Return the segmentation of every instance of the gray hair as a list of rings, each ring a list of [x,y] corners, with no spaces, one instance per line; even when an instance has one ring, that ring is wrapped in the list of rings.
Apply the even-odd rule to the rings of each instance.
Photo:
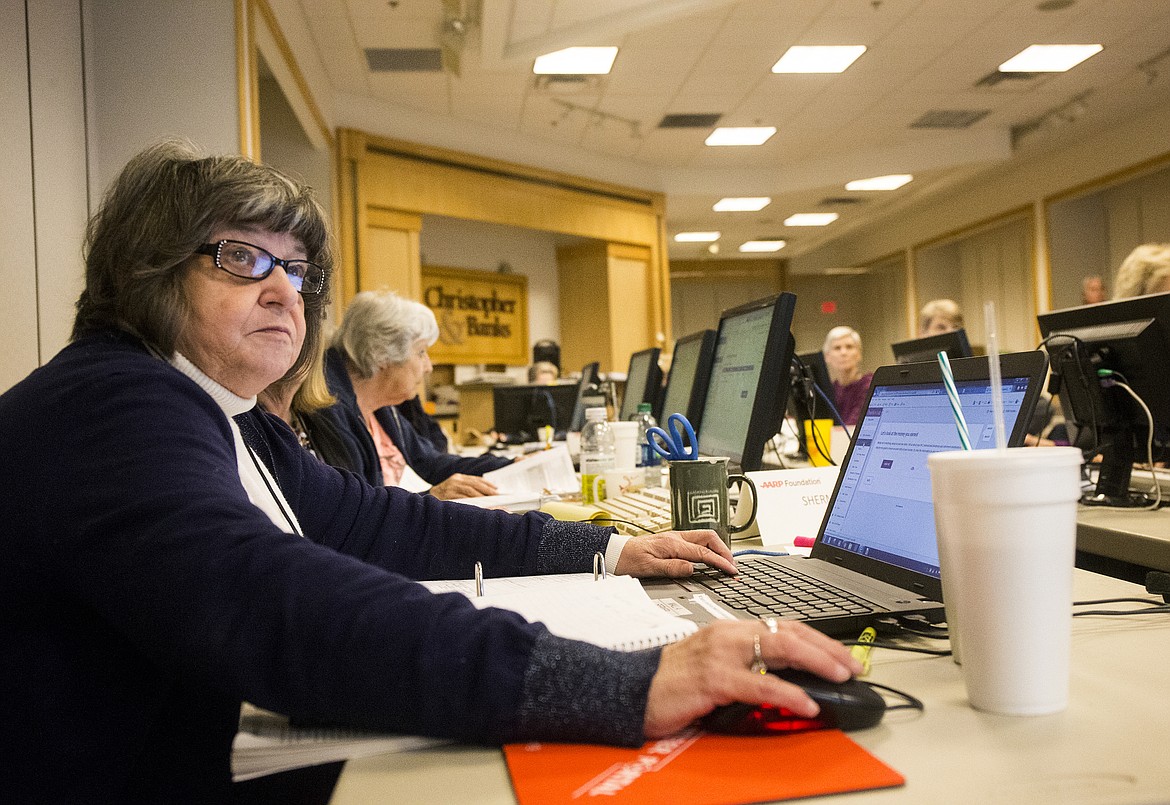
[[[959,306],[954,300],[943,298],[929,301],[922,308],[919,314],[919,333],[924,332],[935,318],[942,318],[954,329],[961,329],[964,325],[964,320]]]
[[[833,342],[841,338],[846,337],[850,338],[860,351],[862,349],[861,338],[858,332],[851,327],[842,325],[832,328],[826,336],[822,349],[822,353],[827,353],[830,349]]]
[[[295,237],[305,249],[306,258],[325,269],[325,284],[322,292],[304,296],[306,331],[304,346],[288,376],[303,371],[320,345],[323,316],[328,304],[334,259],[329,225],[312,189],[272,167],[249,161],[240,155],[204,156],[189,142],[171,138],[151,146],[131,159],[113,182],[87,228],[85,254],[85,286],[79,298],[71,338],[76,339],[90,330],[112,327],[131,332],[170,357],[191,311],[184,284],[195,249],[209,240],[214,229],[225,227],[255,227]]]
[[[1153,292],[1170,276],[1170,244],[1162,243],[1149,243],[1137,246],[1125,259],[1119,267],[1115,284],[1114,298],[1118,299],[1144,295]]]
[[[350,303],[333,340],[333,346],[343,353],[350,367],[359,377],[367,379],[386,366],[405,362],[409,357],[411,346],[416,340],[425,339],[428,346],[438,340],[439,332],[434,313],[423,304],[403,298],[391,291],[364,291],[356,295]]]

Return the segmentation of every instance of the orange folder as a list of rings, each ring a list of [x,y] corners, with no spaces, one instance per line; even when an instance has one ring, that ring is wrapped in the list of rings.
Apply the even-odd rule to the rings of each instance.
[[[729,805],[764,802],[903,785],[904,778],[836,729],[772,737],[715,736],[693,728],[670,738],[649,742],[637,749],[571,744],[510,744],[503,748],[519,805],[550,805],[596,801],[625,805]]]

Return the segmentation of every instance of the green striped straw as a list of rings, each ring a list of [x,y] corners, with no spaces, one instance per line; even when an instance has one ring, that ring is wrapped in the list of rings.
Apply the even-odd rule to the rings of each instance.
[[[971,451],[971,445],[968,427],[961,409],[960,402],[948,357],[946,351],[939,351],[937,355],[942,372],[944,385],[957,428],[962,449]]]

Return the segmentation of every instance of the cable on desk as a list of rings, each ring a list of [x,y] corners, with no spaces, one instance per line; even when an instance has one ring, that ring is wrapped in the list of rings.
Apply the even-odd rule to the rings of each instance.
[[[733,552],[733,557],[749,555],[772,556],[788,556],[789,554],[783,551],[772,551],[760,549],[743,549]]]
[[[618,518],[610,517],[595,517],[589,519],[575,521],[581,523],[611,525],[622,525],[638,529],[648,534],[660,533],[634,522]]]
[[[893,694],[901,698],[905,703],[886,707],[887,712],[906,709],[911,709],[921,712],[925,711],[924,703],[919,699],[903,691],[878,683],[872,682],[867,680],[865,683],[871,687]]]
[[[1092,606],[1105,604],[1126,603],[1133,603],[1146,605],[1140,608],[1124,610],[1086,610],[1073,612],[1073,617],[1091,615],[1120,616],[1156,614],[1170,614],[1170,605],[1154,599],[1148,599],[1129,597],[1101,599],[1074,602],[1073,606]]]

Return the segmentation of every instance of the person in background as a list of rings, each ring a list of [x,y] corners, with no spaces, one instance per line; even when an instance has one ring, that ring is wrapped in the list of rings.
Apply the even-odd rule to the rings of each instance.
[[[559,376],[561,368],[561,354],[559,345],[556,341],[546,338],[537,341],[533,344],[532,353],[532,358],[533,364],[544,362],[550,363],[556,368]]]
[[[1114,285],[1114,299],[1118,299],[1170,291],[1170,243],[1150,243],[1137,246],[1125,259],[1119,267]]]
[[[87,227],[85,282],[69,346],[0,396],[0,520],[6,524],[0,583],[5,645],[0,667],[1,792],[9,802],[237,803],[250,801],[231,779],[231,749],[243,701],[300,720],[490,744],[517,741],[595,742],[630,746],[674,734],[721,703],[767,703],[812,718],[819,708],[799,687],[753,670],[753,663],[798,668],[841,682],[862,670],[843,645],[797,622],[721,621],[665,648],[622,653],[559,637],[511,612],[477,608],[460,594],[432,594],[413,579],[468,578],[477,560],[488,577],[588,571],[598,551],[614,573],[640,576],[688,576],[698,561],[734,574],[735,560],[713,530],[628,537],[591,524],[559,522],[537,511],[515,516],[369,484],[314,459],[282,421],[255,409],[256,394],[283,377],[300,374],[319,347],[333,268],[332,229],[311,190],[285,174],[237,155],[205,157],[186,144],[168,140],[130,159]]]
[[[859,421],[872,378],[872,373],[861,373],[862,349],[861,338],[857,331],[847,326],[837,326],[829,331],[823,344],[823,354],[832,384],[837,409],[845,426],[853,426]]]
[[[919,338],[951,332],[964,327],[963,317],[959,306],[954,300],[942,298],[929,301],[922,308],[919,314],[918,333]]]
[[[408,422],[418,435],[427,441],[438,451],[442,453],[450,452],[450,441],[446,433],[436,419],[427,412],[420,395],[416,395],[410,399],[394,407],[400,416]]]
[[[528,370],[528,382],[531,384],[540,384],[544,385],[556,383],[559,377],[559,370],[556,365],[548,361],[537,361],[530,366]]]
[[[1083,278],[1082,283],[1081,294],[1082,304],[1093,304],[1106,301],[1108,298],[1103,279],[1098,275],[1091,275]]]
[[[394,407],[415,396],[416,389],[432,368],[426,348],[438,338],[438,328],[432,311],[423,304],[402,298],[391,291],[364,291],[353,297],[325,355],[325,375],[330,392],[339,400],[337,405],[355,410],[365,424],[379,458],[383,483],[448,499],[494,495],[497,488],[480,475],[511,463],[511,459],[496,455],[465,457],[437,450],[420,436]]]

